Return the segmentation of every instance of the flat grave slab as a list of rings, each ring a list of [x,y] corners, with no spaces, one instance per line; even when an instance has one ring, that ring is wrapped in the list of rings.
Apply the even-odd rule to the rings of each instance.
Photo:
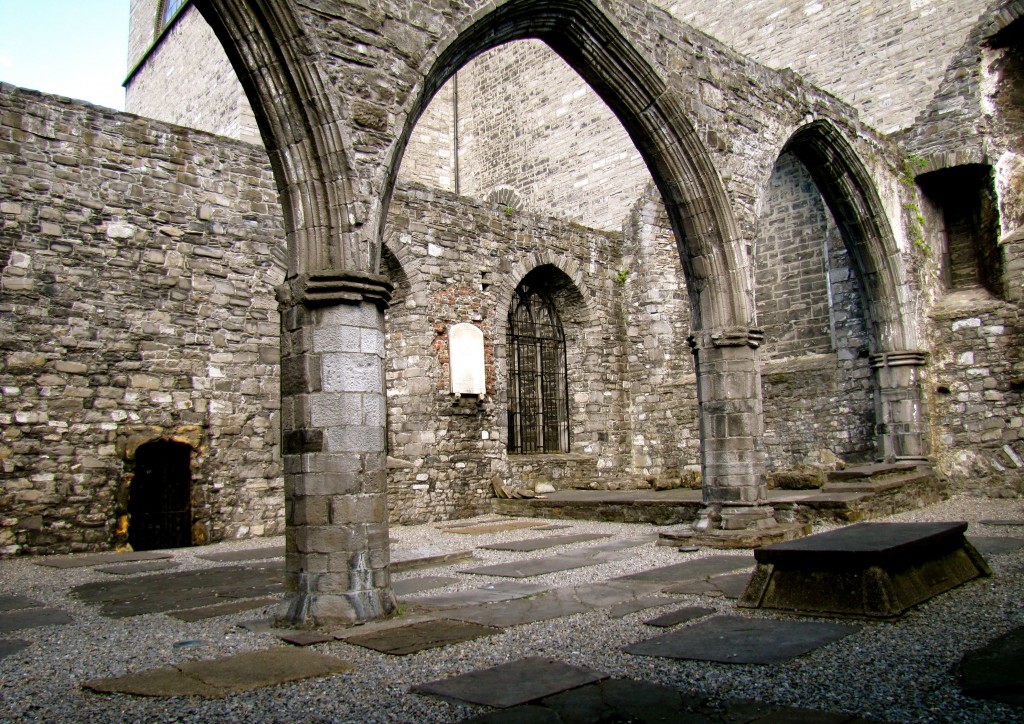
[[[168,611],[167,615],[186,622],[192,622],[243,612],[276,604],[281,602],[282,598],[277,596],[226,602],[186,609]]]
[[[473,606],[446,611],[446,617],[463,621],[502,628],[558,618],[592,610],[592,606],[577,600],[549,592],[532,598],[521,598],[493,604]]]
[[[652,608],[675,604],[680,602],[682,599],[671,598],[660,596],[645,596],[620,603],[610,607],[608,613],[609,618],[621,618],[627,615]]]
[[[730,599],[737,599],[743,594],[750,582],[752,574],[747,572],[718,575],[705,580],[694,581],[673,585],[662,590],[666,593],[671,594],[719,596]]]
[[[221,552],[197,555],[198,558],[214,562],[236,562],[254,560],[262,560],[278,558],[283,558],[286,554],[285,545],[266,548],[256,548]]]
[[[550,589],[547,585],[521,583],[517,581],[492,584],[485,587],[419,597],[404,597],[403,602],[425,608],[436,610],[482,604],[502,602],[538,594]]]
[[[771,664],[785,661],[831,643],[860,630],[861,626],[811,621],[749,619],[732,616],[716,616],[667,634],[630,645],[623,650],[633,655],[746,664]]]
[[[422,548],[418,549],[391,551],[390,571],[394,572],[402,572],[426,568],[446,566],[455,563],[473,559],[473,550],[447,551],[435,548]]]
[[[405,626],[386,629],[370,633],[346,637],[344,640],[349,643],[390,655],[406,655],[501,633],[501,629],[464,621],[445,619],[435,619]]]
[[[65,625],[73,622],[72,617],[64,611],[56,609],[32,607],[9,611],[0,613],[0,633],[5,633],[11,631],[54,625]]]
[[[970,652],[964,656],[959,665],[959,677],[962,690],[968,696],[995,700],[1018,706],[1024,704],[1024,627],[1012,630],[995,639],[981,649]]]
[[[154,560],[152,561],[142,561],[118,565],[108,566],[100,566],[93,569],[98,572],[116,575],[131,575],[143,573],[163,571],[177,568],[180,564],[174,561],[168,560]]]
[[[83,682],[83,688],[102,693],[124,693],[145,696],[199,696],[205,698],[216,698],[273,685],[349,671],[353,666],[339,659],[300,648],[279,647],[216,659],[191,662],[172,667],[145,671],[121,677],[99,679]]]
[[[863,523],[757,549],[755,555],[758,565],[749,585],[738,601],[741,607],[778,609],[801,614],[849,615],[871,618],[889,618],[901,615],[911,607],[975,578],[989,573],[987,563],[963,536],[968,524],[963,522],[933,523]]]
[[[14,639],[0,638],[0,660],[17,653],[30,646],[32,642],[18,639]]]
[[[441,529],[447,533],[451,533],[463,535],[479,535],[513,531],[518,530],[541,527],[548,524],[542,522],[520,521],[503,521],[505,522],[486,523],[462,527],[452,527]]]
[[[62,569],[66,569],[140,561],[166,559],[172,558],[173,554],[154,551],[143,551],[141,552],[114,552],[94,554],[77,554],[69,556],[42,557],[32,562],[37,565]]]
[[[530,657],[451,678],[417,685],[410,690],[416,693],[429,694],[499,708],[507,708],[539,700],[551,695],[608,678],[605,674],[586,668],[568,665],[553,659],[537,657]]]
[[[716,555],[704,558],[696,559],[620,577],[612,580],[644,581],[671,584],[703,580],[713,576],[748,568],[754,565],[755,561],[749,556]]]
[[[460,582],[460,578],[443,576],[425,576],[421,577],[409,578],[392,582],[392,587],[395,595],[400,597]]]
[[[288,630],[284,631],[275,632],[277,638],[293,645],[302,647],[336,640],[335,636],[331,634],[310,630]]]
[[[654,537],[646,538],[623,539],[610,541],[560,555],[522,560],[490,565],[459,571],[469,574],[516,578],[524,578],[607,563],[618,559],[618,554],[625,550],[639,546],[651,541]]]
[[[666,628],[707,616],[713,613],[717,613],[715,609],[703,607],[684,607],[643,622],[647,625],[658,627]]]
[[[610,534],[575,534],[571,535],[552,536],[478,546],[482,549],[506,551],[528,552],[545,549],[562,545],[595,540],[610,537]]]
[[[979,521],[979,524],[995,526],[1024,526],[1024,519],[987,519]]]
[[[225,566],[192,571],[161,573],[137,578],[84,584],[71,589],[72,595],[88,603],[99,605],[102,615],[119,618],[150,613],[160,613],[220,604],[228,600],[250,599],[284,592],[284,574],[281,566],[270,561],[242,566]]]
[[[5,611],[9,611],[42,606],[42,604],[34,599],[19,595],[0,595],[0,612]]]
[[[1002,536],[972,536],[967,539],[981,555],[1000,555],[1017,551],[1024,547],[1024,539]]]

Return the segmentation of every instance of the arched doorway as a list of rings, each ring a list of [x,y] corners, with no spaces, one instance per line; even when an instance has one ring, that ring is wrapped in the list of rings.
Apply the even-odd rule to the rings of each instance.
[[[128,542],[135,551],[191,546],[192,542],[192,521],[191,498],[192,493],[191,462],[192,448],[188,444],[166,440],[157,440],[140,446],[135,453],[135,470],[129,490],[128,509]]]

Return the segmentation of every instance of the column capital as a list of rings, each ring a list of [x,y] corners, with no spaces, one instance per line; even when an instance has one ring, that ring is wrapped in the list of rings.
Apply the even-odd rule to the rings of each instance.
[[[736,347],[748,347],[754,349],[760,347],[764,340],[764,334],[762,330],[752,327],[737,326],[695,331],[688,336],[687,342],[695,353],[702,349]]]
[[[302,274],[288,280],[277,288],[277,299],[283,305],[303,305],[310,308],[341,303],[351,303],[370,302],[383,309],[389,307],[394,286],[385,276],[365,272],[345,270],[333,270]]]

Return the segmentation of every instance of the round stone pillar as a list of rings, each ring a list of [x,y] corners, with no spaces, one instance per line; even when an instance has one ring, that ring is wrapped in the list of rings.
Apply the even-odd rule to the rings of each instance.
[[[695,357],[700,423],[704,509],[696,528],[700,530],[747,530],[776,526],[772,508],[768,506],[763,445],[763,413],[758,349],[764,337],[758,329],[730,328],[695,333],[688,338]]]
[[[389,543],[386,494],[386,415],[384,367],[384,310],[390,297],[390,284],[380,277],[365,275],[304,276],[278,291],[282,307],[282,446],[285,481],[286,529],[286,599],[277,616],[279,625],[307,627],[347,625],[388,616],[397,608],[389,577]]]
[[[872,355],[871,363],[876,375],[876,443],[880,459],[887,462],[926,460],[930,452],[930,447],[927,433],[928,409],[922,392],[923,378],[927,356],[927,352],[902,350],[886,352]]]

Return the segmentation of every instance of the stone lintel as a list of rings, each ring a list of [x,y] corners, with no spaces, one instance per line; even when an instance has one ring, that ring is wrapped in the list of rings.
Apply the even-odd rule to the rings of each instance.
[[[277,288],[278,301],[283,306],[303,305],[307,307],[315,307],[346,303],[370,302],[383,309],[389,307],[394,286],[385,276],[365,272],[346,270],[333,270],[302,274],[287,281]]]

